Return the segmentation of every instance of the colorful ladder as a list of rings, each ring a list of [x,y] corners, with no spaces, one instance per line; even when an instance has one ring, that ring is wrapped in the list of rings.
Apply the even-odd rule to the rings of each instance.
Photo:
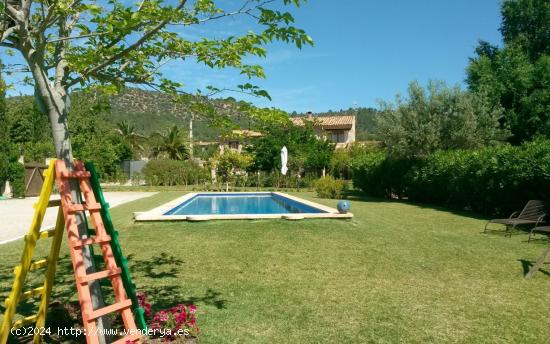
[[[120,275],[122,270],[115,261],[111,247],[111,238],[107,233],[100,212],[102,208],[101,204],[97,203],[90,183],[90,173],[86,171],[82,162],[74,161],[74,171],[70,172],[63,161],[57,160],[55,168],[64,216],[66,224],[68,240],[80,304],[84,327],[88,334],[97,333],[96,319],[111,313],[120,312],[127,335],[113,343],[119,344],[138,341],[140,337],[131,309],[132,301],[126,297],[124,286]],[[110,279],[116,303],[99,309],[93,310],[89,282],[106,278]],[[87,274],[84,264],[83,246],[99,244],[105,265],[106,270]],[[83,239],[79,236],[75,214],[84,211],[88,211],[95,229],[95,236]],[[73,204],[70,185],[71,178],[78,180],[84,201],[82,204]],[[87,344],[99,344],[98,337],[94,335],[86,335]]]
[[[104,223],[107,234],[111,236],[111,246],[117,265],[121,267],[121,276],[127,295],[132,301],[132,309],[134,313],[137,324],[142,330],[146,330],[147,326],[144,316],[144,311],[140,306],[136,294],[135,284],[132,281],[127,260],[123,255],[119,242],[118,233],[115,229],[109,212],[109,204],[106,202],[101,188],[98,174],[92,162],[87,162],[85,165],[86,170],[90,172],[91,176],[90,181],[95,196],[101,205],[101,209],[100,213]]]
[[[45,326],[47,307],[48,307],[64,229],[64,219],[60,208],[58,214],[55,228],[47,231],[40,232],[46,208],[60,206],[60,201],[49,201],[52,192],[55,178],[54,167],[54,161],[51,161],[49,167],[44,174],[45,178],[38,202],[35,206],[35,210],[30,230],[24,238],[25,244],[19,265],[14,268],[15,278],[9,297],[5,300],[6,308],[0,330],[0,344],[6,344],[11,328],[18,328],[35,323],[35,328],[41,328]],[[41,296],[38,313],[14,322],[13,319],[19,302],[37,296]],[[47,268],[43,286],[28,291],[22,292],[28,272],[43,268]],[[49,237],[53,238],[48,258],[33,262],[32,260],[37,241]],[[33,338],[34,343],[40,343],[40,333],[36,332]]]

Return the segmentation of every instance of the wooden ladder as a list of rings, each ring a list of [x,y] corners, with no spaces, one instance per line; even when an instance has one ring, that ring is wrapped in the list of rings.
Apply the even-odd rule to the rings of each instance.
[[[114,342],[118,344],[125,344],[129,341],[134,343],[140,339],[140,333],[137,329],[132,312],[132,301],[127,298],[121,276],[121,268],[116,264],[111,246],[111,238],[107,233],[100,212],[102,208],[95,198],[90,182],[90,173],[86,171],[82,162],[75,161],[73,171],[69,171],[64,161],[56,160],[55,167],[62,207],[65,220],[70,251],[84,326],[87,334],[86,339],[88,344],[98,344],[96,319],[112,313],[120,313],[126,332],[126,336]],[[101,279],[110,279],[114,294],[115,302],[111,305],[98,309],[93,309],[89,283]],[[95,244],[100,246],[106,270],[87,274],[84,262],[83,247]],[[95,230],[95,235],[87,238],[81,238],[78,232],[76,214],[88,211]],[[84,203],[74,205],[71,193],[70,182],[71,178],[78,180]]]
[[[10,293],[5,302],[6,307],[0,330],[0,344],[6,344],[11,329],[15,329],[35,323],[35,328],[40,329],[45,326],[47,309],[48,307],[64,230],[64,219],[60,208],[58,212],[55,228],[41,232],[42,225],[46,209],[52,207],[59,207],[60,202],[50,200],[55,178],[54,167],[54,161],[51,161],[49,167],[44,173],[44,182],[38,201],[35,205],[35,210],[29,232],[24,238],[25,245],[21,257],[19,265],[14,268],[15,279]],[[38,313],[13,322],[17,307],[20,301],[40,296]],[[37,270],[46,267],[45,279],[42,286],[23,292],[24,287],[28,272]],[[33,256],[38,240],[53,237],[48,258],[32,262]],[[34,344],[41,341],[40,331],[35,331],[33,339]]]
[[[99,176],[92,162],[86,162],[85,165],[86,170],[90,172],[91,176],[90,181],[95,196],[102,208],[100,212],[107,234],[111,236],[111,246],[116,263],[121,269],[121,276],[127,295],[132,301],[132,308],[138,327],[145,331],[147,327],[144,314],[144,310],[139,306],[139,302],[136,293],[136,287],[131,278],[127,260],[124,256],[121,249],[118,237],[118,231],[115,230],[109,211],[109,205],[106,201],[100,184]]]

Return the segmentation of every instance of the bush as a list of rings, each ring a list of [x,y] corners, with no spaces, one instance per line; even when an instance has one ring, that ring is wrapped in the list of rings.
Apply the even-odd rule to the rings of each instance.
[[[395,159],[387,156],[382,152],[370,152],[356,159],[353,164],[354,174],[354,185],[370,195],[382,197],[407,196],[410,200],[443,205],[463,209],[469,209],[488,214],[506,214],[522,208],[529,199],[537,199],[550,201],[550,140],[539,139],[519,146],[503,145],[475,150],[438,151],[421,160]]]
[[[315,185],[315,189],[318,197],[323,198],[338,199],[342,198],[343,193],[345,189],[345,185],[344,181],[339,179],[335,179],[331,176],[327,176],[319,179]]]
[[[356,157],[352,163],[354,186],[375,197],[398,198],[404,197],[407,193],[409,173],[410,169],[415,163],[414,159],[399,158],[387,156],[385,152],[380,150],[375,150],[371,151],[367,151],[362,155]]]
[[[9,149],[0,150],[0,197],[6,181],[9,181],[12,189],[13,197],[25,197],[25,170],[23,164],[19,163],[17,157],[16,151]]]
[[[472,151],[458,151],[438,152],[428,157],[424,163],[414,169],[410,187],[410,197],[415,200],[474,210],[485,213],[506,214],[512,211],[521,209],[529,199],[537,199],[550,201],[550,140],[539,140],[519,146],[512,146],[508,145]]]
[[[201,167],[196,163],[192,161],[183,161],[163,159],[149,161],[143,169],[144,178],[149,185],[158,186],[186,185],[203,183],[209,179],[209,174],[207,170]]]

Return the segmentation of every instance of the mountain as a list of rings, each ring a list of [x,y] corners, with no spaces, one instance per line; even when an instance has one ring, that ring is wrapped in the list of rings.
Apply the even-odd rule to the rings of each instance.
[[[113,128],[119,121],[128,121],[134,124],[139,132],[146,135],[159,131],[164,131],[174,124],[188,129],[192,113],[191,109],[197,101],[196,96],[189,96],[178,102],[174,101],[173,97],[167,94],[155,91],[149,91],[133,88],[127,88],[121,92],[108,98],[107,121]],[[368,140],[374,138],[376,131],[376,120],[377,110],[370,108],[358,108],[314,114],[316,116],[355,114],[357,117],[356,135],[358,140]],[[244,129],[250,129],[250,122],[246,116],[239,111],[239,102],[232,98],[210,100],[215,106],[217,114],[221,114]],[[221,132],[219,123],[212,123],[212,119],[204,116],[197,116],[193,122],[193,132],[195,140],[206,141],[215,141]],[[26,111],[37,111],[33,104],[34,100],[30,95],[7,98],[8,107],[17,105],[17,112]]]

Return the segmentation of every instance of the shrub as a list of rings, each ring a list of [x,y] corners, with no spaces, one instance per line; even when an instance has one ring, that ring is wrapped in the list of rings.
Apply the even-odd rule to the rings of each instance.
[[[354,186],[373,196],[391,198],[401,198],[405,196],[407,192],[409,173],[410,169],[415,163],[415,159],[400,158],[387,156],[385,152],[380,150],[375,150],[371,151],[367,151],[363,154],[355,158],[355,160],[352,164]]]
[[[147,163],[143,170],[144,177],[149,185],[160,186],[185,185],[202,183],[210,178],[207,170],[201,167],[196,163],[192,161],[183,161],[163,159],[158,159],[156,160],[152,160]]]
[[[410,187],[410,197],[415,200],[446,205],[461,208],[472,209],[479,212],[505,214],[515,210],[521,209],[527,200],[532,199],[550,200],[550,140],[538,140],[519,146],[512,146],[506,145],[473,151],[459,151],[438,152],[428,157],[424,163],[414,169]]]
[[[15,197],[25,197],[25,169],[23,165],[18,162],[11,162],[8,166],[8,174],[12,189],[13,195]]]
[[[192,305],[179,304],[167,310],[162,310],[156,313],[152,318],[150,327],[158,337],[158,333],[165,340],[175,340],[178,333],[183,334],[186,336],[190,335],[194,337],[197,337],[200,330],[197,324],[196,317],[196,307]]]
[[[345,189],[345,185],[344,181],[339,179],[335,179],[331,176],[327,176],[319,179],[315,185],[315,189],[318,197],[323,198],[338,199],[342,198],[343,193]]]
[[[550,140],[539,139],[519,146],[503,145],[475,150],[462,150],[438,151],[421,160],[396,159],[387,156],[382,152],[371,152],[356,159],[353,164],[354,174],[354,185],[370,195],[383,197],[400,196],[407,196],[410,200],[443,205],[463,209],[468,209],[491,214],[505,214],[522,208],[528,199],[537,199],[550,201]]]

